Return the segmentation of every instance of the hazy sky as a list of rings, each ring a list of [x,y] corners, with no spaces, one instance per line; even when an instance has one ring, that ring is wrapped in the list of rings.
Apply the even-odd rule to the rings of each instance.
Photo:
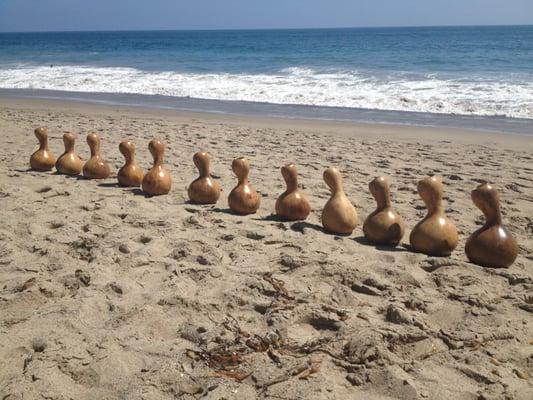
[[[0,0],[0,31],[101,30],[162,29],[207,29],[336,27],[382,26],[445,25],[528,24],[533,24],[533,0],[190,0],[186,1],[174,0]]]

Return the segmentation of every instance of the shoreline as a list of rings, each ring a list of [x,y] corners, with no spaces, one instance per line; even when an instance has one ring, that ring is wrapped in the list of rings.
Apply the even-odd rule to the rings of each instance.
[[[454,143],[496,145],[507,148],[533,151],[533,141],[529,135],[506,133],[484,132],[455,128],[417,126],[341,121],[249,115],[237,115],[192,111],[181,111],[169,109],[143,107],[139,106],[100,104],[90,102],[47,99],[8,97],[2,96],[0,91],[0,109],[44,111],[48,110],[58,112],[76,114],[80,113],[98,116],[104,114],[116,116],[152,118],[170,120],[176,123],[196,122],[201,121],[207,124],[229,124],[237,126],[254,128],[303,130],[312,133],[336,137],[370,139],[384,139],[388,137],[395,140],[428,142],[443,141],[453,141]],[[80,133],[75,129],[73,133]]]
[[[351,108],[269,103],[172,97],[173,96],[133,94],[77,92],[48,90],[10,89],[0,89],[0,99],[25,99],[71,102],[94,105],[105,105],[113,107],[139,108],[153,110],[170,110],[181,113],[195,113],[248,118],[278,118],[290,120],[298,120],[374,125],[462,130],[474,132],[529,136],[533,135],[533,120],[495,116],[460,115],[372,109],[359,109]]]

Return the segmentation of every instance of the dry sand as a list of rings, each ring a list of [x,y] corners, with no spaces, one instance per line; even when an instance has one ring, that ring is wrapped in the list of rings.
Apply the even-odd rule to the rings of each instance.
[[[0,399],[372,399],[533,399],[533,138],[435,129],[218,116],[47,101],[0,99],[0,326]],[[84,160],[89,155],[84,135],[93,130],[101,135],[104,155],[116,172],[122,162],[117,143],[129,137],[137,144],[137,157],[142,167],[149,168],[148,141],[156,136],[166,143],[166,165],[172,174],[173,188],[168,196],[146,198],[135,191],[115,187],[115,177],[100,182],[27,171],[29,156],[37,147],[33,129],[41,125],[49,128],[51,149],[57,158],[62,152],[61,135],[67,131],[78,133],[77,151]],[[418,179],[432,172],[441,175],[445,183],[445,208],[460,231],[460,245],[451,257],[439,259],[412,253],[403,246],[391,250],[364,244],[361,222],[375,207],[366,185],[375,175],[384,174],[391,178],[394,204],[410,229],[426,212],[415,190]],[[463,251],[466,238],[483,220],[469,193],[482,180],[492,181],[500,191],[505,223],[519,241],[519,257],[511,269],[484,269],[468,263]],[[318,216],[329,195],[321,173],[329,165],[341,168],[347,194],[357,207],[361,223],[349,238],[322,232]],[[276,197],[285,189],[278,167],[292,161],[298,164],[300,179],[314,210],[306,222],[283,223],[271,218]],[[252,161],[251,182],[263,196],[258,214],[239,218],[227,212],[226,196],[235,184],[230,168],[232,158],[245,155]],[[213,171],[224,191],[218,206],[195,206],[186,203],[186,187],[196,176],[191,155],[201,148],[213,154]]]

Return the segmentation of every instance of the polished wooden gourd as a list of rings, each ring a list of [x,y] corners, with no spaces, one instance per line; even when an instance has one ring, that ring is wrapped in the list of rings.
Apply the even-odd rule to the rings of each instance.
[[[37,138],[39,142],[39,149],[32,154],[30,158],[30,165],[31,169],[38,171],[48,171],[52,170],[55,164],[55,159],[48,147],[48,132],[46,128],[39,128],[35,129],[34,133]]]
[[[250,167],[249,161],[244,158],[238,158],[232,161],[232,169],[238,180],[238,184],[230,193],[228,197],[228,204],[230,209],[235,213],[241,215],[253,214],[260,208],[261,198],[250,184],[248,178]]]
[[[104,179],[110,176],[110,169],[109,165],[105,162],[100,153],[100,139],[96,133],[91,133],[87,135],[87,142],[89,146],[90,150],[90,157],[88,161],[84,164],[83,169],[83,176],[90,179]]]
[[[331,196],[324,207],[321,218],[322,224],[326,231],[333,233],[346,235],[352,233],[357,224],[358,220],[356,209],[345,194],[343,187],[341,175],[338,169],[333,167],[328,169],[323,173],[323,178],[325,182],[331,190]]]
[[[65,149],[64,153],[57,159],[55,166],[58,173],[69,175],[79,175],[82,170],[82,162],[80,158],[76,153],[74,149],[75,143],[75,135],[71,133],[65,133],[63,136],[63,140]]]
[[[146,194],[154,196],[157,195],[163,195],[169,193],[171,186],[171,180],[170,175],[167,170],[163,167],[164,151],[164,147],[163,143],[156,139],[153,139],[149,144],[149,150],[153,157],[153,167],[146,173],[142,182],[142,189]]]
[[[493,267],[506,268],[513,264],[517,256],[518,251],[517,244],[513,236],[503,225],[498,194],[494,187],[487,183],[480,185],[472,191],[471,196],[474,203],[485,215],[486,221],[484,225],[470,236],[466,242],[465,251],[468,258],[471,262],[484,267]]]
[[[445,214],[442,203],[443,189],[443,185],[440,179],[435,176],[423,178],[418,184],[418,192],[421,198],[424,202],[428,211],[424,219],[417,224],[413,229],[410,235],[410,242],[413,250],[432,256],[449,256],[458,244],[458,235],[456,227]]]
[[[140,168],[135,159],[135,144],[128,140],[123,140],[119,145],[119,150],[125,159],[125,163],[119,170],[117,176],[118,181],[120,186],[127,187],[137,187],[141,186],[143,179],[144,175],[144,171]]]
[[[286,191],[279,196],[275,205],[276,213],[280,218],[289,221],[305,220],[308,216],[310,214],[311,208],[310,204],[303,192],[298,186],[298,179],[296,166],[292,164],[281,167],[281,173],[286,183]]]
[[[375,244],[391,246],[396,246],[401,240],[405,231],[405,226],[401,217],[393,208],[391,204],[389,183],[385,177],[377,177],[369,183],[369,190],[376,201],[377,205],[377,209],[367,217],[363,225],[363,232],[368,241]]]
[[[196,152],[193,157],[193,161],[199,172],[199,177],[190,184],[188,188],[188,195],[191,202],[197,204],[215,204],[219,199],[221,191],[220,186],[216,180],[214,180],[210,174],[210,163],[209,154],[206,152]]]

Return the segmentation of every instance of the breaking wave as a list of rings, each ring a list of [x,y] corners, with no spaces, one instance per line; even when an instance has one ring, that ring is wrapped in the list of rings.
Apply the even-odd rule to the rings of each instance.
[[[427,74],[397,73],[381,74],[352,71],[317,70],[297,67],[284,69],[275,73],[266,74],[195,73],[160,71],[146,71],[133,68],[77,66],[18,66],[0,68],[0,87],[15,89],[40,89],[85,92],[145,94],[220,100],[249,101],[282,104],[292,104],[438,113],[468,115],[495,116],[533,119],[533,81],[529,79],[509,78],[458,78]]]

